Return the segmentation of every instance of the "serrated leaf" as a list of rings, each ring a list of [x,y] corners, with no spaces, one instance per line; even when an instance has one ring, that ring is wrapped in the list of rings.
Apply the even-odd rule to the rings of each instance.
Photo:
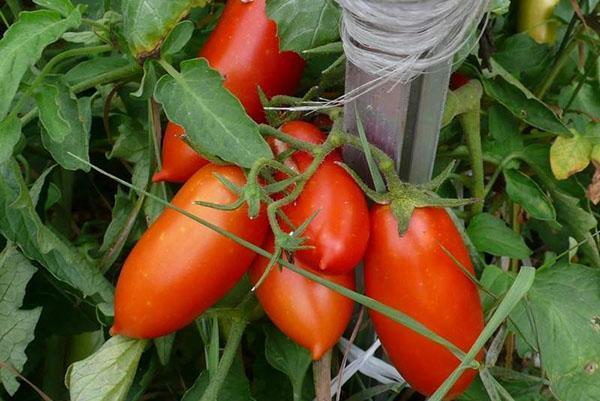
[[[269,364],[276,369],[284,373],[289,379],[294,389],[301,389],[308,369],[312,362],[310,354],[306,349],[295,343],[275,328],[271,326],[266,326],[265,329],[266,338],[265,343],[265,356]]]
[[[207,0],[129,0],[122,3],[122,9],[124,29],[124,34],[133,55],[137,58],[148,56],[157,50],[163,41],[180,20],[186,16],[193,7],[202,7],[207,4]]]
[[[67,16],[75,10],[75,6],[68,0],[34,0],[34,3],[42,7],[52,10],[56,11],[65,16]]]
[[[177,24],[173,30],[169,34],[161,47],[161,57],[165,58],[178,52],[184,47],[191,38],[194,31],[194,25],[190,20],[186,20]]]
[[[280,39],[280,46],[282,50],[295,51],[299,53],[338,40],[339,36],[339,26],[341,14],[340,10],[332,0],[272,0],[267,3],[267,15],[277,23],[277,32]]]
[[[0,255],[0,322],[0,362],[8,364],[17,371],[21,372],[27,360],[25,352],[28,345],[34,338],[34,330],[39,319],[42,308],[37,308],[30,310],[21,310],[27,284],[36,270],[26,258],[13,247],[9,246]],[[19,383],[14,375],[7,369],[0,368],[0,378],[7,392],[12,396],[19,387]]]
[[[21,137],[21,132],[22,126],[19,118],[13,115],[8,115],[0,124],[0,163],[4,162],[10,158],[16,145]]]
[[[570,136],[570,132],[558,117],[542,102],[538,99],[513,76],[498,63],[491,59],[492,70],[482,81],[484,87],[487,94],[495,99],[509,110],[518,118],[524,121],[532,126],[544,131],[562,135]]]
[[[550,387],[555,396],[562,401],[590,401],[600,399],[600,322],[600,270],[584,266],[562,263],[539,272],[528,294],[527,304],[529,311],[519,307],[512,316],[515,323],[531,344],[539,345],[542,363],[550,382]],[[531,326],[534,321],[535,329]]]
[[[42,134],[42,142],[44,146],[64,169],[75,170],[80,169],[86,172],[90,170],[89,166],[72,157],[68,152],[72,153],[89,162],[89,136],[91,125],[91,98],[78,99],[62,79],[57,77],[50,77],[40,87],[35,96],[39,112],[39,117],[43,127]]]
[[[247,116],[238,99],[223,87],[221,74],[209,67],[205,59],[196,59],[183,62],[177,78],[165,74],[156,84],[155,99],[162,104],[169,120],[184,127],[188,139],[192,146],[210,154],[244,167],[251,167],[254,162],[261,157],[272,158],[272,153],[266,142],[259,133],[256,124]]]
[[[59,39],[67,29],[79,27],[81,18],[80,11],[74,10],[65,20],[57,11],[43,10],[29,12],[22,12],[17,22],[11,25],[0,41],[0,89],[0,120],[4,119],[10,107],[22,78],[31,66],[39,59],[44,48]]]
[[[110,339],[95,353],[82,361],[74,363],[68,371],[66,382],[70,391],[71,401],[120,401],[124,400],[131,385],[141,356],[147,342],[146,340],[131,339],[121,336],[115,336]]]
[[[535,181],[519,171],[514,169],[508,169],[503,171],[506,183],[506,191],[512,201],[522,206],[525,211],[532,217],[541,220],[552,221],[556,219],[556,212],[550,198],[542,191]]]
[[[31,198],[22,176],[19,165],[11,159],[4,163],[0,164],[0,233],[6,238],[16,243],[27,257],[35,260],[45,267],[57,279],[80,291],[86,297],[95,304],[105,303],[111,305],[113,298],[113,287],[107,279],[70,243],[60,237],[42,223],[33,206]]]
[[[589,165],[592,151],[592,143],[585,137],[577,134],[572,137],[557,137],[552,145],[550,149],[550,163],[553,174],[559,180],[563,180],[583,170]]]
[[[482,213],[473,217],[467,229],[468,234],[476,248],[481,252],[486,252],[498,256],[506,256],[521,259],[527,258],[531,254],[531,250],[527,246],[521,237],[507,226],[504,221],[488,213]]]

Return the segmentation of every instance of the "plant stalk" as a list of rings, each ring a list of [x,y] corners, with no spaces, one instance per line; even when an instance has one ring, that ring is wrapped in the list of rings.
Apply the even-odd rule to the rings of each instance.
[[[210,378],[210,381],[200,401],[217,401],[219,393],[224,383],[235,358],[246,327],[248,323],[247,315],[253,310],[248,306],[254,304],[252,301],[256,299],[252,297],[247,297],[238,308],[241,313],[239,316],[235,316],[232,324],[230,328],[223,354],[216,370]]]
[[[324,354],[321,359],[313,362],[313,374],[315,387],[316,401],[331,401],[331,371],[332,351],[330,350]]]

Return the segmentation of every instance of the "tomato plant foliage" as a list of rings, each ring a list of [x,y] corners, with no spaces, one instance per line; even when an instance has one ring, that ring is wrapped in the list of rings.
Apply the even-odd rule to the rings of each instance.
[[[103,400],[308,400],[338,391],[337,380],[331,388],[327,375],[344,373],[340,399],[361,400],[379,396],[418,400],[410,385],[441,401],[449,393],[461,400],[599,401],[600,397],[600,253],[598,231],[600,192],[600,8],[598,1],[492,1],[488,23],[481,24],[452,66],[463,84],[448,94],[434,170],[444,178],[416,187],[400,181],[385,153],[343,130],[343,109],[333,108],[307,113],[286,109],[312,100],[333,99],[344,93],[345,59],[339,33],[342,13],[335,0],[252,0],[230,11],[225,5],[243,0],[10,0],[0,4],[0,361],[0,400],[58,399],[80,401]],[[223,37],[215,41],[209,59],[197,56],[227,10],[234,16],[253,6],[271,20],[255,25],[254,35],[277,26],[267,43],[294,54],[295,76],[264,89],[255,83],[261,79],[245,63],[258,57],[243,29],[235,32],[244,42],[225,63],[233,71],[245,71],[242,81],[219,71]],[[180,125],[184,142],[210,163],[202,186],[151,182],[162,166],[161,145],[167,123]],[[450,308],[452,286],[430,271],[443,271],[473,293],[462,311],[475,310],[479,324],[460,348],[434,330]],[[364,252],[369,223],[364,198],[384,209],[392,229],[368,247],[368,261],[377,260],[378,274],[368,276],[368,284],[391,299],[379,302],[378,291],[365,291],[362,269],[356,270],[356,290],[350,270]],[[457,206],[443,217],[455,240],[446,244],[408,225],[414,208]],[[342,161],[338,148],[350,145],[366,153],[379,193],[369,187]],[[139,324],[142,315],[157,319],[139,340],[108,332],[116,321]],[[306,255],[322,252],[314,244],[351,261],[343,269],[328,271]],[[285,134],[285,124],[296,121],[329,134],[324,142]],[[313,362],[306,341],[330,345],[349,320],[344,336],[354,344],[312,353],[323,359]],[[362,205],[355,229],[321,239],[316,237],[348,222],[351,200]],[[126,292],[114,292],[129,254],[144,262],[134,260]],[[303,291],[262,284],[268,276],[293,277]],[[208,196],[170,203],[175,194],[206,190],[211,186]],[[421,299],[397,301],[401,294],[388,283],[395,280]],[[387,362],[401,354],[406,384]],[[383,358],[373,341],[378,328],[390,359]],[[467,330],[467,317],[450,316],[457,333]],[[413,351],[399,342],[396,328],[419,347]],[[343,304],[343,312],[321,308],[333,299]],[[226,279],[208,279],[236,266],[245,263]],[[435,351],[444,355],[444,365],[433,368]],[[353,187],[352,195],[340,200],[341,187]],[[261,266],[239,280],[253,261]],[[427,229],[434,234],[441,224],[432,220]],[[185,303],[195,297],[201,307],[188,308]],[[236,169],[236,179],[217,173]],[[437,305],[432,311],[419,310],[419,305]],[[399,242],[403,250],[381,246]],[[307,315],[323,325],[309,326]],[[139,241],[150,230],[153,241]],[[166,240],[171,247],[157,251]]]

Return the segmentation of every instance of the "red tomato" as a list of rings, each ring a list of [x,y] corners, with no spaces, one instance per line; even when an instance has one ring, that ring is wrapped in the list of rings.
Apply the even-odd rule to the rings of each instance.
[[[152,338],[165,335],[184,327],[221,298],[234,286],[247,270],[255,257],[255,253],[210,229],[171,209],[166,209],[155,222],[150,226],[132,250],[124,264],[117,283],[115,303],[115,321],[111,332],[137,338]],[[255,220],[250,220],[246,206],[234,211],[222,211],[194,204],[197,200],[228,205],[238,198],[213,175],[219,174],[238,185],[245,185],[245,176],[240,168],[229,166],[217,166],[209,164],[194,174],[173,198],[172,203],[222,228],[258,245],[262,244],[268,228],[268,222],[263,212]]]
[[[455,90],[463,86],[469,82],[471,78],[463,74],[457,72],[452,74],[450,80],[450,84],[449,86],[451,90]]]
[[[153,182],[169,181],[172,182],[183,182],[195,173],[200,168],[209,162],[201,156],[186,143],[182,138],[185,134],[183,127],[168,121],[164,136],[162,155],[163,168],[152,177]]]
[[[237,0],[228,0],[218,24],[199,53],[199,57],[206,58],[211,67],[219,71],[224,78],[224,86],[239,99],[249,116],[258,122],[265,122],[265,115],[256,88],[260,87],[268,97],[285,94],[293,94],[298,86],[305,62],[299,55],[293,52],[280,52],[276,24],[267,18],[265,0],[256,0],[249,2]],[[177,136],[165,135],[163,147],[163,172],[155,176],[155,180],[163,180],[173,182],[183,182],[195,172],[194,168],[202,164],[201,157]]]
[[[371,236],[364,262],[365,286],[366,295],[407,314],[465,351],[470,348],[483,329],[484,319],[477,289],[444,249],[474,275],[468,252],[458,231],[446,211],[439,208],[421,208],[414,211],[408,230],[401,238],[398,234],[397,224],[389,206],[375,206],[371,213]],[[398,370],[411,386],[424,395],[431,395],[459,364],[459,360],[443,347],[378,313],[370,312],[375,328],[387,353]],[[477,372],[471,369],[464,373],[448,394],[448,399],[457,396],[467,388]]]
[[[307,239],[305,244],[314,248],[296,251],[296,257],[306,264],[317,268],[328,274],[342,274],[353,270],[363,257],[369,237],[369,215],[368,208],[363,192],[349,174],[334,161],[342,160],[338,151],[329,155],[306,184],[301,194],[296,201],[282,209],[297,228],[317,211],[319,212],[309,225],[303,235]],[[293,121],[282,125],[281,130],[289,135],[307,142],[320,143],[324,141],[325,135],[313,125],[302,121]],[[312,160],[312,156],[304,152],[295,152],[291,158],[300,172],[306,171]]]
[[[285,334],[293,340],[310,351],[313,359],[318,360],[335,345],[351,320],[354,304],[352,300],[335,292],[320,284],[304,277],[292,270],[275,265],[268,276],[258,288],[256,292],[258,298],[266,313],[274,324]],[[350,272],[343,275],[329,276],[317,273],[321,277],[350,289],[354,290],[355,286],[354,273]],[[258,257],[249,271],[251,279],[254,284],[260,279],[268,264],[268,260],[263,257]],[[273,236],[267,240],[265,249],[273,252]],[[300,267],[307,268],[302,262],[296,260],[295,264]]]

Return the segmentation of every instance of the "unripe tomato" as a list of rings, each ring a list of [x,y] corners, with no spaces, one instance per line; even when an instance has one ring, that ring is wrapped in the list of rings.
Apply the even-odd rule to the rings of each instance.
[[[296,228],[318,211],[316,216],[304,231],[305,244],[314,248],[296,251],[295,255],[299,260],[328,274],[342,274],[353,270],[363,257],[369,237],[369,216],[368,207],[363,192],[350,175],[334,162],[342,160],[338,152],[334,152],[326,158],[306,184],[300,196],[292,203],[282,209]],[[324,141],[325,135],[312,124],[301,121],[293,121],[282,125],[281,130],[291,136],[307,142],[320,143]],[[291,159],[301,173],[309,167],[313,157],[305,152],[295,152]]]
[[[254,0],[250,2],[244,2],[240,0],[228,0],[216,27],[199,53],[199,57],[206,58],[210,66],[219,71],[224,78],[224,86],[239,99],[249,116],[258,122],[265,122],[265,116],[258,93],[258,86],[268,97],[294,93],[299,83],[304,66],[304,61],[298,54],[288,51],[280,52],[277,27],[274,21],[269,20],[266,13],[266,0]],[[203,158],[177,136],[167,134],[164,139],[163,150],[163,171],[154,177],[155,181],[183,182],[193,174],[202,163]]]
[[[351,320],[354,304],[352,300],[324,286],[286,268],[282,268],[276,264],[256,292],[261,305],[273,323],[285,334],[297,343],[309,350],[314,360],[318,360],[336,344]],[[350,272],[342,275],[330,276],[320,273],[316,273],[321,277],[350,289],[354,291],[355,285],[354,273]],[[249,272],[252,283],[256,284],[264,272],[268,264],[268,259],[258,256]],[[265,250],[273,251],[273,236],[267,240]],[[303,269],[308,267],[296,259],[295,264]]]
[[[389,206],[374,206],[371,215],[371,236],[364,261],[365,289],[366,295],[405,313],[465,351],[469,350],[483,329],[484,319],[477,288],[448,254],[449,253],[474,275],[468,252],[457,229],[446,211],[439,208],[421,208],[414,210],[408,230],[401,238],[398,233],[398,226]],[[376,312],[371,312],[371,317],[382,344],[394,365],[411,386],[424,395],[431,395],[461,362],[452,353],[442,346]],[[448,398],[453,398],[465,390],[474,378],[477,371],[470,369],[464,372],[448,394]]]
[[[186,143],[182,138],[185,134],[185,130],[180,126],[172,122],[168,122],[164,135],[162,153],[162,160],[163,166],[161,170],[153,175],[152,180],[155,182],[167,181],[174,182],[183,182],[194,174],[199,169],[209,162],[201,156]]]
[[[556,35],[556,26],[551,20],[553,12],[559,0],[519,0],[518,30],[521,32],[527,32],[537,43],[553,43]]]
[[[172,209],[166,209],[142,236],[126,259],[117,283],[115,303],[115,321],[111,332],[137,338],[152,338],[165,335],[184,327],[221,298],[234,286],[247,270],[255,257],[255,253]],[[231,166],[217,166],[209,164],[198,171],[189,179],[172,200],[173,204],[207,221],[258,245],[262,244],[268,228],[268,222],[263,212],[254,220],[249,219],[246,205],[234,211],[222,211],[194,204],[198,200],[226,205],[239,198],[220,182],[214,175],[219,174],[239,186],[245,185],[245,177],[241,169]]]

